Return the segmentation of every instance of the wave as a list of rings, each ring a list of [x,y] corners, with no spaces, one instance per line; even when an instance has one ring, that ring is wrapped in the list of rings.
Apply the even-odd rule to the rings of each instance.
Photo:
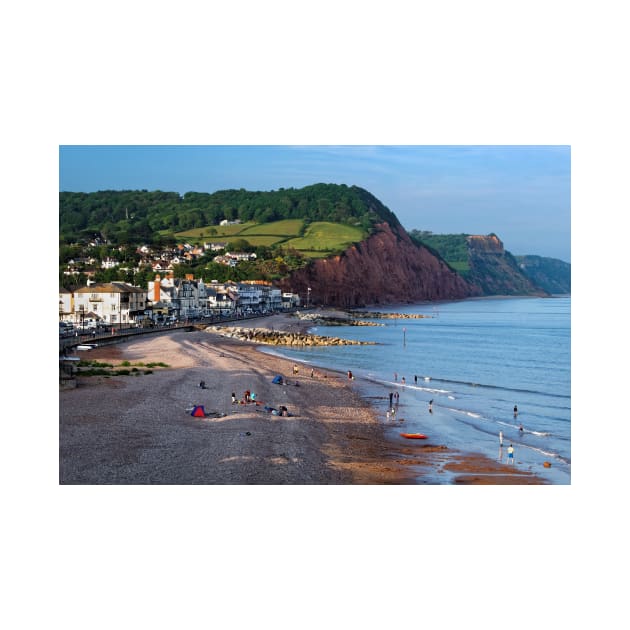
[[[521,393],[534,394],[556,398],[571,399],[570,395],[534,390],[519,388],[513,388],[497,385],[478,383],[467,381],[463,381],[434,377],[423,376],[423,380],[431,380],[446,383],[451,383],[457,385],[463,385],[471,387],[475,387],[507,391]]]
[[[542,448],[526,444],[520,444],[516,447],[528,449],[543,455],[547,457],[553,458],[558,460],[565,464],[570,465],[571,461],[570,458],[563,456],[556,452],[543,449]]]
[[[541,437],[549,437],[553,435],[553,433],[545,431],[539,431],[523,428],[522,433],[527,434],[533,435]],[[519,430],[521,425],[519,424],[513,424],[505,421],[497,420],[497,424],[507,427],[512,429]]]
[[[486,417],[479,413],[453,407],[448,407],[444,406],[443,409],[453,412],[462,414],[471,418],[487,420],[490,421],[490,419]]]
[[[411,390],[418,391],[422,391],[437,394],[453,394],[452,390],[424,387],[419,386],[406,383],[404,384],[398,381],[390,381],[378,378],[377,376],[371,375],[364,376],[369,381],[390,387],[400,387]]]

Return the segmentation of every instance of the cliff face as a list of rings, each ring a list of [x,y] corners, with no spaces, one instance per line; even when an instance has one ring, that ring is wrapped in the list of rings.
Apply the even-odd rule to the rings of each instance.
[[[561,260],[552,258],[532,255],[526,255],[524,256],[515,256],[520,268],[523,272],[535,285],[540,287],[551,294],[571,294],[571,265]]]
[[[316,260],[307,267],[296,272],[280,283],[281,290],[297,292],[305,297],[310,286],[312,303],[343,307],[434,300],[460,299],[482,294],[478,287],[473,287],[425,248],[416,246],[403,229],[393,228],[384,223],[377,226],[377,232],[364,241],[349,248],[339,256]]]
[[[469,260],[470,269],[466,274],[466,280],[480,289],[483,295],[547,295],[546,291],[535,285],[522,271],[514,257],[504,249],[503,244],[494,234],[486,236],[468,236]]]

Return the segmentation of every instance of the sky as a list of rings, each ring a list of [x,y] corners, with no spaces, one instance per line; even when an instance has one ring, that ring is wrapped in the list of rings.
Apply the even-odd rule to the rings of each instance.
[[[109,189],[140,189],[185,192],[207,192],[235,188],[263,191],[325,183],[356,185],[368,190],[397,215],[404,227],[440,233],[496,234],[510,253],[547,256],[571,262],[571,155],[569,146],[558,145],[486,146],[353,145],[339,146],[317,145],[214,145],[210,146],[142,145],[62,145],[59,150],[59,191],[88,192]]]

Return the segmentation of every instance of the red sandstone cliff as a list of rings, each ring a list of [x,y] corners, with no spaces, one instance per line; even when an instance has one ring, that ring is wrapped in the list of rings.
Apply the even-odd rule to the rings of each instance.
[[[297,292],[302,296],[306,296],[307,288],[311,288],[311,303],[343,307],[431,300],[458,299],[482,294],[477,287],[473,287],[425,248],[416,246],[402,228],[391,228],[387,223],[377,225],[377,232],[364,241],[349,248],[340,255],[326,259],[315,260],[307,267],[296,272],[278,284],[282,290]]]

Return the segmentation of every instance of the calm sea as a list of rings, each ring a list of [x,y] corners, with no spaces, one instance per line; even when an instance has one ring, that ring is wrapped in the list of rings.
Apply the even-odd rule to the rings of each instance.
[[[510,443],[514,446],[516,463],[520,469],[531,471],[555,484],[569,484],[571,455],[570,297],[546,298],[491,298],[379,308],[380,312],[418,313],[429,317],[421,319],[373,320],[386,325],[377,327],[319,327],[310,331],[319,334],[378,342],[378,346],[325,347],[282,351],[282,355],[317,366],[351,372],[359,378],[352,383],[376,406],[385,424],[390,391],[399,393],[398,419],[404,418],[404,431],[427,433],[432,442],[506,461],[506,450]],[[388,430],[391,439],[404,442],[397,427]],[[503,450],[499,446],[499,431],[503,433]],[[517,405],[519,415],[514,418],[513,407]],[[542,466],[545,461],[552,463],[550,468]],[[430,482],[440,483],[441,476]],[[428,404],[433,400],[431,414]]]

